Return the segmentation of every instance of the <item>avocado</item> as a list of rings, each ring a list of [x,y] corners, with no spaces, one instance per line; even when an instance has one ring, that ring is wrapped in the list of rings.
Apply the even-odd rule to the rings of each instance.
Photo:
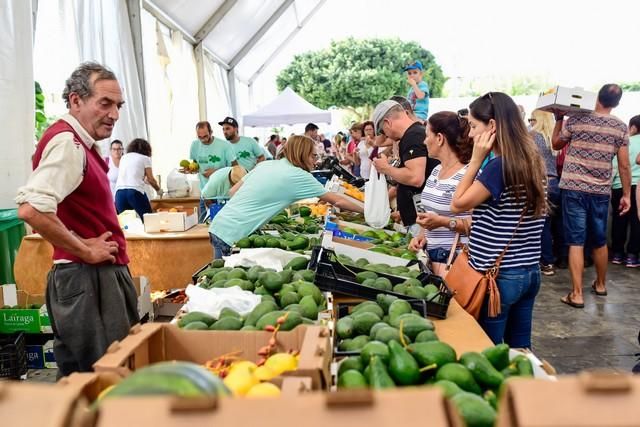
[[[348,351],[348,347],[349,349],[353,340],[351,338],[347,338],[340,341],[338,345],[338,350],[341,351]]]
[[[376,323],[380,322],[381,318],[377,314],[370,312],[358,312],[351,315],[353,319],[353,328],[356,333],[362,335],[369,335],[371,327]]]
[[[496,369],[501,371],[506,368],[509,364],[509,345],[502,343],[492,347],[490,347],[482,351],[482,353]]]
[[[239,330],[242,331],[258,331],[258,330],[255,326],[251,325],[245,325]]]
[[[298,270],[295,274],[294,272],[293,280],[300,280],[308,282],[313,282],[315,279],[315,272],[312,270],[306,269],[302,269],[304,270]]]
[[[297,293],[302,297],[306,296],[311,295],[317,304],[320,305],[324,298],[321,291],[315,284],[306,281],[297,282]]]
[[[384,277],[380,277],[375,280],[373,287],[380,290],[387,291],[391,291],[393,287],[392,283],[391,282],[388,278]]]
[[[405,292],[406,295],[416,299],[425,299],[427,295],[424,289],[420,287],[414,286],[408,286]]]
[[[427,295],[429,294],[438,293],[440,292],[439,288],[435,285],[431,283],[425,286],[424,289]]]
[[[210,267],[215,268],[219,268],[224,267],[225,262],[224,259],[215,259],[210,263]]]
[[[368,365],[372,356],[377,356],[382,362],[386,364],[388,360],[389,356],[389,350],[386,344],[378,341],[370,341],[361,349],[360,356],[362,362],[364,366]]]
[[[351,369],[345,371],[338,376],[338,389],[350,389],[367,388],[367,381],[361,372],[355,369]]]
[[[421,281],[417,279],[413,278],[407,278],[403,283],[409,286],[417,286],[421,287],[423,286]]]
[[[448,380],[439,380],[434,383],[434,385],[441,388],[446,398],[450,398],[463,391],[458,385]]]
[[[430,320],[411,314],[411,316],[407,315],[406,314],[406,318],[402,316],[396,319],[399,319],[398,328],[413,341],[414,341],[418,334],[423,331],[429,330],[433,330],[433,324]]]
[[[398,298],[392,295],[390,295],[381,293],[376,296],[376,301],[381,308],[383,309],[384,314],[388,314],[389,307],[393,301],[397,300]]]
[[[415,337],[414,342],[422,342],[437,341],[439,340],[435,332],[431,330],[425,330],[423,331],[422,331]]]
[[[253,243],[253,247],[257,248],[261,248],[266,247],[266,240],[264,237],[258,236],[254,239]]]
[[[199,321],[204,323],[208,326],[214,323],[216,319],[206,313],[196,311],[190,312],[186,314],[178,320],[178,326],[183,327],[190,323],[195,321]]]
[[[279,291],[282,287],[283,283],[282,277],[277,273],[273,272],[266,272],[260,277],[260,281],[267,291],[274,293]]]
[[[375,272],[371,271],[361,271],[363,272],[358,272],[355,277],[357,282],[361,284],[367,279],[374,279],[374,280],[378,278],[378,276]]]
[[[298,294],[295,292],[288,291],[290,292],[280,293],[280,306],[282,307],[286,307],[292,304],[297,304],[300,302],[300,298]]]
[[[518,376],[529,377],[533,377],[533,366],[530,360],[526,356],[522,355],[518,355],[510,362],[515,365],[518,371]]]
[[[341,375],[344,371],[349,370],[356,370],[360,372],[364,371],[364,366],[359,356],[353,356],[344,359],[340,362],[338,370],[338,375]]]
[[[449,345],[439,341],[431,341],[427,342],[418,342],[408,345],[408,350],[413,356],[421,367],[429,366],[435,364],[437,368],[445,366],[456,361],[456,351]]]
[[[224,271],[220,271],[214,275],[211,279],[211,282],[215,283],[221,280],[227,280],[229,279],[228,274],[228,272]]]
[[[388,369],[389,373],[396,384],[401,385],[416,385],[420,380],[420,372],[419,367],[416,361],[407,350],[405,350],[399,342],[394,340],[388,341],[389,355]]]
[[[376,331],[374,339],[377,341],[383,342],[387,344],[391,341],[401,342],[399,332],[397,329],[390,326],[385,327],[381,328]],[[410,342],[410,339],[405,335],[405,342]]]
[[[407,290],[411,287],[403,283],[400,284],[398,284],[393,287],[393,292],[401,294],[406,294]]]
[[[249,238],[245,237],[246,238],[242,238],[236,242],[235,246],[242,249],[247,248],[251,248],[251,242]]]
[[[209,328],[206,323],[199,321],[193,321],[183,326],[183,329],[188,330],[206,330]]]
[[[375,355],[371,357],[371,366],[368,380],[370,385],[372,389],[394,388],[395,384],[393,380],[389,374],[383,362],[379,357]]]
[[[267,325],[276,326],[278,319],[288,313],[285,321],[280,327],[280,331],[287,331],[292,329],[302,323],[302,318],[301,314],[294,311],[274,311],[264,315],[257,321],[256,326],[259,330],[263,330]]]
[[[484,388],[498,389],[504,380],[504,376],[494,368],[485,356],[476,352],[466,352],[460,356],[459,362],[469,369],[477,383]]]
[[[243,322],[241,319],[234,317],[226,317],[220,319],[213,324],[208,328],[211,330],[239,330],[243,327]]]
[[[362,268],[369,264],[369,261],[365,258],[360,258],[355,261],[356,266]]]
[[[234,278],[246,280],[247,278],[247,274],[245,270],[241,268],[233,268],[228,274],[228,278],[230,279],[234,279]]]
[[[452,397],[452,402],[459,412],[467,427],[493,427],[496,420],[496,411],[492,408],[490,404],[481,397],[471,393],[461,392]]]
[[[297,271],[301,270],[306,269],[309,262],[309,258],[302,256],[294,258],[290,261],[284,266],[284,270],[293,270]]]
[[[374,288],[376,287],[376,280],[378,279],[374,279],[368,278],[370,279],[365,279],[361,284],[361,285]]]
[[[394,325],[394,321],[398,318],[403,314],[411,313],[412,308],[410,304],[404,300],[400,299],[393,301],[389,307],[389,315],[390,321],[392,326],[398,326]]]
[[[244,280],[240,278],[231,278],[228,280],[226,280],[223,286],[223,287],[227,288],[236,286],[238,287],[242,287],[243,285]]]
[[[370,330],[370,337],[373,339],[375,336],[376,332],[380,329],[390,327],[388,324],[383,321],[382,321],[373,325]]]
[[[360,351],[370,340],[369,336],[364,335],[361,335],[349,340],[349,342],[343,346],[345,352],[346,351]]]
[[[238,319],[242,319],[242,316],[234,310],[230,308],[226,307],[222,309],[220,313],[219,318],[220,319],[227,317],[233,317]]]
[[[278,273],[280,276],[284,284],[289,284],[293,279],[294,272],[295,271],[286,269]]]
[[[259,319],[266,314],[272,312],[277,311],[278,307],[275,303],[275,301],[264,300],[256,306],[247,316],[245,320],[245,325],[253,325],[255,326]],[[263,329],[262,327],[257,329]]]
[[[448,380],[454,382],[461,388],[466,391],[480,395],[482,391],[479,385],[478,385],[470,371],[463,365],[458,363],[448,363],[440,367],[436,373],[436,380]],[[420,343],[423,344],[432,344],[430,343]]]
[[[318,306],[312,295],[306,295],[300,299],[299,304],[301,308],[302,313],[301,314],[305,317],[312,319],[317,319],[318,315],[318,310],[319,312]]]
[[[367,312],[371,312],[377,315],[381,318],[384,314],[383,310],[376,302],[370,301],[365,301],[353,307],[352,313]]]
[[[484,400],[487,401],[494,410],[497,410],[497,404],[498,406],[497,397],[493,390],[486,390],[484,394],[483,395]]]
[[[350,316],[346,316],[339,319],[336,323],[336,331],[338,338],[343,339],[351,338],[353,335],[353,318]]]

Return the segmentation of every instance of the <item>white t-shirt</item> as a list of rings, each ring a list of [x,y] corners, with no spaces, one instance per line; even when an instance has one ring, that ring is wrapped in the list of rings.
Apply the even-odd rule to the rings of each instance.
[[[115,199],[116,185],[119,173],[119,167],[115,165],[113,161],[110,157],[106,157],[106,162],[109,168],[107,175],[109,181],[110,187],[112,194]]]
[[[144,194],[145,192],[145,184],[144,180],[146,168],[151,168],[151,158],[147,156],[137,153],[127,153],[120,159],[119,172],[116,187],[116,191],[122,189],[134,189]]]
[[[360,176],[365,179],[369,179],[370,174],[371,164],[370,156],[373,151],[373,147],[368,147],[364,139],[359,142],[357,149],[359,150],[358,154],[360,159]]]

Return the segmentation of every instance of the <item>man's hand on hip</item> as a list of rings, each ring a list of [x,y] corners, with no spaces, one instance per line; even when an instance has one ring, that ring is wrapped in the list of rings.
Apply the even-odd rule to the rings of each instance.
[[[119,247],[117,242],[108,240],[113,234],[110,232],[105,232],[99,237],[87,239],[83,239],[83,243],[87,246],[88,249],[85,256],[83,254],[82,259],[89,264],[98,264],[107,261],[115,264],[116,259],[115,256],[118,252]]]

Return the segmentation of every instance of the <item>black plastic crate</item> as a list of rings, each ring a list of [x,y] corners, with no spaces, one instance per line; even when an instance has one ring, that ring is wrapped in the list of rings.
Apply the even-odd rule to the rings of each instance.
[[[378,294],[382,293],[395,296],[408,301],[414,309],[420,311],[426,301],[427,316],[442,319],[446,318],[448,307],[453,294],[441,277],[425,272],[418,276],[418,280],[424,283],[432,283],[439,287],[439,293],[429,299],[421,300],[391,291],[384,291],[359,284],[355,279],[356,273],[368,270],[353,266],[345,266],[338,261],[334,251],[317,246],[313,250],[309,268],[315,271],[315,283],[321,290],[344,295],[375,301]],[[383,273],[376,273],[380,277],[387,277],[393,285],[404,282],[407,278]]]
[[[205,265],[196,271],[192,276],[192,282],[195,286],[197,283],[198,279],[198,275],[203,271],[210,267],[210,264],[205,264]]]
[[[27,363],[25,343],[25,334],[21,332],[14,334],[0,334],[0,378],[7,378],[18,379],[27,372]]]
[[[335,317],[336,322],[340,319],[350,314],[351,308],[357,306],[361,302],[345,302],[343,303],[338,303],[335,305],[336,319]],[[338,347],[340,340],[336,333],[333,334],[333,339],[334,357],[341,357],[356,356],[360,354],[360,350],[354,351],[342,351],[338,349]],[[419,302],[422,308],[421,310],[416,310],[422,313],[425,318],[427,317],[427,308],[426,301],[422,300],[414,300]]]

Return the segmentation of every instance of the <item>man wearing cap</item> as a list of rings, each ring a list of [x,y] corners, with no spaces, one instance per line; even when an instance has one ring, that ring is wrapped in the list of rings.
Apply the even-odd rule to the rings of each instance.
[[[197,122],[196,129],[198,139],[193,141],[190,148],[190,158],[196,161],[199,166],[200,191],[202,192],[210,177],[216,170],[227,167],[233,166],[238,164],[235,152],[230,143],[222,139],[213,136],[210,123],[206,121]],[[200,210],[199,221],[203,223],[207,213],[204,199],[200,199]]]
[[[222,168],[213,173],[202,191],[202,198],[209,200],[213,200],[226,199],[230,198],[229,190],[245,176],[247,172],[242,166],[237,165],[235,166]]]
[[[427,162],[427,149],[425,143],[426,134],[424,126],[418,122],[414,122],[407,114],[403,107],[397,101],[386,100],[377,105],[373,113],[373,120],[377,135],[383,134],[394,140],[399,140],[399,151],[400,163],[397,168],[390,165],[387,156],[381,154],[379,158],[373,160],[376,170],[388,176],[397,183],[397,204],[404,226],[409,227],[415,224],[417,216],[414,199],[419,203],[420,197],[425,181]]]
[[[227,117],[218,123],[222,128],[224,136],[231,145],[235,153],[239,165],[243,167],[247,171],[251,171],[256,165],[256,164],[265,160],[265,155],[255,139],[248,137],[240,136],[238,132],[238,123],[233,117]]]
[[[423,65],[419,60],[406,65],[403,70],[407,73],[407,78],[410,88],[407,97],[416,116],[422,121],[427,120],[429,104],[429,88],[427,83],[423,79]]]

